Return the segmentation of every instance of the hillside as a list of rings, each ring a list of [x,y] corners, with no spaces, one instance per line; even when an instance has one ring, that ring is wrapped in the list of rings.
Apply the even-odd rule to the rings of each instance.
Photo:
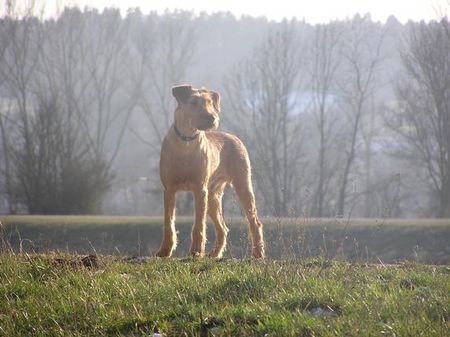
[[[447,336],[450,316],[450,268],[413,264],[389,265],[355,264],[313,259],[297,261],[200,260],[123,259],[110,257],[88,258],[72,255],[19,255],[1,254],[0,259],[0,336],[152,336],[152,332],[160,332],[167,336],[429,336]]]

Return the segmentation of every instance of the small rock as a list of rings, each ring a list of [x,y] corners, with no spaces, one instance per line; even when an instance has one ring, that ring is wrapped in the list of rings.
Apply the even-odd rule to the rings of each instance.
[[[153,333],[152,337],[162,337],[166,336],[164,334],[160,332],[159,328],[156,326],[154,326],[153,331]]]
[[[126,273],[122,273],[120,274],[119,274],[121,278],[126,280],[130,279],[130,275]]]
[[[337,317],[337,313],[330,308],[328,308],[315,307],[308,310],[311,315],[318,317]]]

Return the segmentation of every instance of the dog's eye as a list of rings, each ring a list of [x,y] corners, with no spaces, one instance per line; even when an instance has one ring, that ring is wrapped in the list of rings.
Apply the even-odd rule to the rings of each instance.
[[[198,99],[197,98],[193,98],[190,102],[191,105],[196,106],[198,103]]]

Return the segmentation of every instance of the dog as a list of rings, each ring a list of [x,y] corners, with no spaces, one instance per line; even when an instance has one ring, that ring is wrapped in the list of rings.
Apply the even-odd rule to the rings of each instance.
[[[178,104],[174,113],[174,122],[163,140],[160,159],[160,176],[164,189],[164,226],[162,243],[156,256],[163,257],[170,257],[177,245],[175,225],[176,191],[189,191],[193,193],[195,202],[195,217],[191,237],[190,255],[201,257],[205,255],[206,233],[206,216],[209,215],[215,226],[216,239],[215,246],[209,256],[220,259],[225,251],[228,229],[225,224],[222,211],[222,199],[225,187],[229,184],[233,186],[248,221],[252,245],[252,257],[257,258],[264,258],[265,254],[263,235],[263,226],[258,218],[251,178],[251,166],[247,151],[240,139],[229,133],[215,131],[219,126],[220,96],[217,92],[204,89],[196,89],[189,85],[180,85],[172,88],[172,93]]]

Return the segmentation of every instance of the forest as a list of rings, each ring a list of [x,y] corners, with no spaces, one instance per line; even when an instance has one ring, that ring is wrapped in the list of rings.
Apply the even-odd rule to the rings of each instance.
[[[447,17],[437,17],[435,21],[401,23],[392,15],[385,23],[375,22],[367,15],[316,25],[297,19],[278,22],[246,16],[238,18],[229,13],[201,14],[185,11],[143,14],[137,7],[123,15],[116,9],[65,8],[57,18],[41,18],[33,10],[17,13],[10,9],[0,20],[0,214],[73,214],[162,215],[162,186],[159,179],[159,154],[161,142],[172,121],[176,102],[171,94],[171,86],[184,83],[219,91],[222,104],[220,130],[237,134],[247,146],[252,161],[255,190],[259,211],[263,216],[284,217],[396,217],[407,218],[450,217],[450,24]],[[240,214],[240,208],[229,190],[225,199],[225,214]],[[192,196],[184,195],[178,199],[178,214],[192,213]]]

